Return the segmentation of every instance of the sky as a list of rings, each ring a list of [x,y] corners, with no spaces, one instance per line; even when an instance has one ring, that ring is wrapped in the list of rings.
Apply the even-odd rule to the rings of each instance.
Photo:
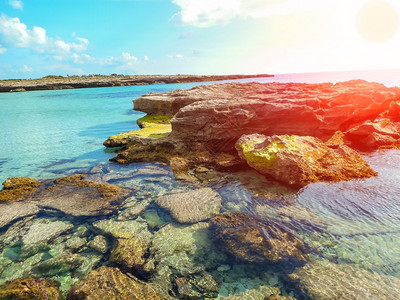
[[[363,70],[400,69],[400,0],[395,0],[0,0],[0,79],[21,78],[39,78],[47,75],[132,74],[267,74]]]

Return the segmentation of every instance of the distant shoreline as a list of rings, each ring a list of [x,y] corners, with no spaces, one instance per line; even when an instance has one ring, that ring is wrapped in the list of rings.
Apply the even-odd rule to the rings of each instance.
[[[147,85],[159,83],[169,84],[178,83],[216,81],[242,79],[249,78],[274,77],[274,75],[264,74],[259,74],[257,75],[112,75],[108,76],[102,75],[76,76],[62,77],[64,76],[48,76],[38,79],[20,79],[0,80],[0,92],[20,92],[40,90],[53,90],[72,89],[83,88],[106,87],[120,86]]]

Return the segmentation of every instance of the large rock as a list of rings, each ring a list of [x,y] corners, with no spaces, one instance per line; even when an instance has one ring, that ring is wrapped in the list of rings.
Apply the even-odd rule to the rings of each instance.
[[[156,199],[156,203],[163,208],[169,211],[174,219],[181,223],[194,223],[208,219],[219,213],[221,205],[221,198],[218,193],[217,193],[210,188],[203,188],[191,191],[172,194],[161,196]]]
[[[172,132],[171,137],[179,140],[209,142],[209,147],[213,147],[218,152],[232,148],[236,140],[244,134],[259,133],[269,135],[291,134],[316,136],[325,140],[338,130],[346,131],[365,121],[379,119],[383,115],[393,121],[399,118],[397,101],[400,97],[400,90],[396,88],[387,88],[381,84],[357,80],[334,84],[329,83],[319,84],[285,83],[230,83],[196,87],[189,90],[179,90],[166,93],[152,93],[145,95],[134,101],[134,109],[157,115],[165,114],[175,115],[172,121]]]
[[[210,222],[210,230],[211,236],[219,247],[228,253],[240,260],[253,263],[275,263],[289,261],[297,263],[306,261],[307,257],[306,252],[306,248],[301,240],[286,228],[271,219],[263,218],[254,215],[243,213],[233,213],[215,216]]]
[[[299,269],[289,275],[290,279],[297,283],[301,291],[307,295],[311,299],[319,300],[344,299],[352,300],[365,299],[378,299],[387,300],[398,299],[400,292],[400,279],[395,277],[371,272],[351,265],[337,264],[327,261],[315,261]]]
[[[246,161],[249,165],[261,173],[272,177],[275,179],[288,184],[298,186],[304,186],[310,183],[320,181],[339,181],[376,176],[377,174],[357,152],[344,145],[336,145],[331,148],[317,138],[306,136],[291,136],[287,135],[277,136],[267,136],[256,134],[251,135],[244,135],[237,141],[236,146],[240,157]]]
[[[50,299],[54,300],[63,299],[62,295],[59,289],[59,283],[45,279],[27,278],[19,278],[5,283],[0,286],[0,298],[5,300],[10,299],[17,300],[40,299]]]
[[[121,300],[130,299],[135,300],[150,299],[159,300],[168,298],[161,295],[156,288],[149,284],[140,281],[133,276],[122,273],[119,269],[103,266],[93,271],[80,281],[73,285],[67,296],[67,300],[102,299],[110,299]]]

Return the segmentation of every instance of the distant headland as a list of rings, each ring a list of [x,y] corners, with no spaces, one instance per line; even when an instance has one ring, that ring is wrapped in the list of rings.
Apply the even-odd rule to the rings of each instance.
[[[38,90],[50,90],[71,89],[82,88],[105,87],[119,86],[146,85],[159,83],[170,84],[175,83],[198,82],[214,81],[231,80],[249,78],[272,77],[275,75],[264,74],[252,75],[122,75],[113,74],[109,75],[93,75],[71,76],[66,77],[62,76],[49,75],[38,79],[18,79],[0,80],[0,92],[20,92]]]

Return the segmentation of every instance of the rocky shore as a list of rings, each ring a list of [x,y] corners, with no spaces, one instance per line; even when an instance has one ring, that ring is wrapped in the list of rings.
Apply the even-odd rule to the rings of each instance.
[[[151,93],[134,100],[134,108],[148,114],[137,121],[140,129],[112,136],[103,144],[119,152],[113,160],[121,164],[101,163],[85,174],[76,174],[52,180],[39,181],[31,178],[15,177],[7,179],[0,194],[0,299],[175,299],[254,299],[258,300],[329,299],[359,299],[366,298],[394,299],[400,290],[397,243],[399,236],[397,231],[387,231],[380,219],[366,219],[374,229],[377,224],[383,228],[380,236],[357,225],[367,216],[336,215],[330,211],[328,215],[319,215],[295,200],[301,188],[306,189],[319,181],[345,181],[375,177],[378,173],[365,161],[365,153],[400,147],[400,89],[362,81],[352,81],[335,84],[232,83],[204,86],[164,93]],[[367,251],[386,243],[393,253],[388,260],[380,249],[372,253]],[[388,265],[389,274],[379,272]]]
[[[20,92],[38,90],[51,90],[70,89],[83,88],[106,87],[119,86],[146,85],[160,83],[168,84],[175,83],[197,82],[216,81],[250,78],[273,77],[273,75],[263,74],[257,75],[173,75],[116,75],[104,76],[100,75],[78,76],[70,76],[66,77],[60,76],[47,76],[39,79],[11,80],[0,80],[0,92]]]
[[[147,112],[147,118],[165,116],[171,117],[171,131],[167,136],[159,137],[141,134],[143,129],[130,133],[130,137],[120,144],[110,139],[105,142],[105,146],[124,146],[114,161],[125,163],[137,161],[162,160],[169,163],[179,178],[194,179],[199,167],[210,168],[218,170],[247,165],[271,178],[293,186],[304,186],[311,182],[322,181],[337,181],[371,177],[377,174],[355,150],[367,152],[385,148],[396,148],[400,143],[400,88],[387,88],[381,84],[357,80],[335,84],[257,83],[230,83],[196,87],[189,90],[180,90],[164,93],[149,93],[133,101],[135,110]]]

